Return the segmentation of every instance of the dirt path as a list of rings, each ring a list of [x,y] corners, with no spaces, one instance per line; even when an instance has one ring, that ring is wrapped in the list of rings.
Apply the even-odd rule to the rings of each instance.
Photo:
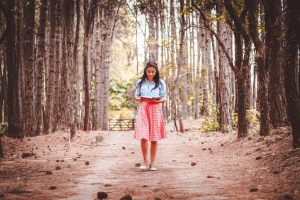
[[[237,199],[300,199],[299,190],[300,186],[299,175],[300,164],[299,159],[299,152],[289,158],[293,163],[282,168],[280,163],[276,166],[267,166],[271,159],[274,164],[277,159],[281,159],[280,155],[275,154],[279,147],[278,142],[284,146],[290,142],[290,138],[284,135],[278,140],[257,140],[250,137],[240,141],[236,141],[235,136],[228,134],[202,134],[195,132],[190,132],[183,135],[169,133],[169,138],[160,142],[157,160],[158,171],[142,171],[134,165],[141,161],[139,142],[132,139],[132,132],[106,132],[102,133],[104,140],[98,145],[91,143],[99,132],[81,133],[78,142],[69,147],[61,145],[66,143],[62,138],[68,134],[64,133],[55,135],[51,139],[53,147],[47,152],[38,147],[35,158],[8,160],[2,161],[0,171],[1,178],[0,187],[0,200],[2,191],[3,199],[67,199],[71,200],[96,199],[97,192],[102,191],[107,192],[109,199],[119,199],[129,193],[135,200],[171,199],[206,200]],[[46,136],[40,136],[21,144],[30,146],[44,140]],[[29,192],[15,193],[16,188],[24,190]],[[47,170],[51,171],[52,175],[44,175]],[[51,185],[56,186],[54,190],[49,189]],[[17,184],[11,187],[12,183],[17,180]],[[39,159],[46,156],[47,160]],[[55,146],[53,141],[59,141]],[[15,172],[19,175],[11,175]],[[195,166],[190,165],[194,162]]]
[[[217,193],[217,188],[224,186],[233,182],[233,180],[222,180],[224,171],[218,157],[213,157],[213,150],[203,151],[201,147],[207,146],[204,139],[204,144],[200,145],[202,140],[193,138],[189,142],[187,137],[182,137],[170,135],[169,140],[160,141],[157,162],[157,166],[159,170],[155,172],[149,171],[142,171],[134,165],[141,160],[141,156],[139,146],[137,141],[132,140],[132,133],[113,133],[115,135],[105,136],[106,140],[103,143],[104,146],[99,150],[99,159],[95,159],[96,162],[92,164],[86,175],[78,181],[79,183],[75,190],[77,194],[69,199],[85,199],[88,193],[91,200],[99,190],[106,191],[111,199],[118,199],[126,194],[130,194],[136,199],[153,199],[156,197],[163,199],[184,199],[188,198],[193,199],[199,199],[202,195],[207,199],[225,199],[225,197]],[[196,166],[191,166],[191,162],[196,162]],[[208,175],[214,176],[214,178],[208,179]],[[105,188],[105,184],[113,185]],[[209,147],[214,149],[214,146]]]

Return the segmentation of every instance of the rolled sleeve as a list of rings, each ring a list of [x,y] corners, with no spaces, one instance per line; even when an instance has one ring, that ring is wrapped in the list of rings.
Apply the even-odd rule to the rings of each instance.
[[[159,94],[160,98],[164,99],[165,101],[167,97],[167,89],[166,84],[164,80],[161,80],[161,86],[159,92]]]
[[[135,89],[135,99],[140,99],[141,97],[141,90],[139,86],[138,86],[141,80],[142,79],[139,79],[136,84]]]

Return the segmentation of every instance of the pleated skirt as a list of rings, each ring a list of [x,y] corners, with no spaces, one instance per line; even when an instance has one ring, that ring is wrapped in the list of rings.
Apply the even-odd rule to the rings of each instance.
[[[164,116],[161,103],[156,103],[144,101],[139,105],[138,111],[136,116],[136,120],[134,134],[134,138],[137,139],[145,139],[149,141],[157,141],[163,139],[167,137],[167,134],[164,121]]]

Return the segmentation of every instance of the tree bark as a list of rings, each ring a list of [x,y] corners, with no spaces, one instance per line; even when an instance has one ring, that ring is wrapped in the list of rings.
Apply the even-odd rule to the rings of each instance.
[[[3,149],[2,144],[2,140],[0,136],[0,159],[4,157]]]
[[[175,58],[177,42],[176,25],[175,21],[175,17],[174,0],[170,0],[170,29],[171,35],[170,54],[170,61],[171,67],[170,71],[172,79],[172,86],[169,90],[171,95],[170,94],[171,104],[171,117],[173,121],[174,119],[174,126],[177,127],[176,121],[178,117],[177,114],[177,106],[176,102],[178,98],[177,97],[174,93],[178,90],[174,80],[173,76],[176,76],[176,65]]]
[[[96,26],[95,39],[95,55],[96,53],[95,62],[95,66],[94,64],[95,70],[95,116],[93,122],[93,129],[96,130],[100,128],[100,117],[101,113],[100,111],[101,103],[100,105],[101,97],[101,65],[100,67],[102,55],[101,40],[102,39],[101,34],[102,29],[101,26],[101,21],[102,11],[103,10],[99,9],[96,16],[96,23],[95,28]]]
[[[78,126],[78,118],[79,98],[79,82],[80,78],[78,72],[78,45],[79,41],[80,21],[81,12],[80,7],[81,0],[76,0],[76,21],[75,38],[74,42],[73,61],[73,67],[71,70],[71,77],[70,75],[71,81],[71,92],[72,104],[71,121],[70,140],[74,138],[76,134],[76,129]]]
[[[220,114],[220,123],[221,131],[224,133],[230,131],[232,128],[232,120],[231,111],[232,113],[231,105],[230,86],[231,88],[230,81],[230,67],[225,55],[220,46],[218,46],[219,64],[219,84],[220,104],[219,108]],[[231,52],[231,31],[227,28],[225,23],[223,22],[218,22],[217,25],[218,33],[221,40],[224,41],[225,46],[228,52]],[[224,11],[219,6],[218,11],[218,15],[220,16],[222,15]]]
[[[37,63],[36,67],[37,73],[37,90],[36,107],[36,111],[37,127],[36,125],[35,135],[40,135],[43,129],[43,104],[44,100],[43,96],[44,92],[44,77],[46,61],[46,52],[45,39],[46,35],[45,30],[46,30],[47,10],[48,5],[47,4],[47,0],[43,0],[41,1],[40,10],[39,28],[38,31],[38,48]]]
[[[19,85],[19,68],[17,64],[16,49],[16,39],[15,34],[16,34],[15,30],[16,30],[15,18],[12,12],[16,6],[16,0],[11,0],[7,1],[8,21],[7,25],[8,33],[6,43],[6,60],[8,68],[7,67],[8,79],[7,95],[8,113],[8,136],[15,137],[22,137],[23,135],[22,131],[22,127],[20,115],[21,114],[20,110]]]
[[[35,117],[34,101],[34,69],[35,71],[34,64],[34,35],[35,13],[35,0],[25,0],[23,5],[24,13],[24,37],[23,56],[25,72],[25,99],[24,112],[25,110],[24,117],[24,136],[33,136],[34,130]]]
[[[63,18],[62,16],[63,2],[59,0],[57,0],[57,8],[56,6],[57,11],[55,17],[56,22],[55,33],[55,45],[54,60],[55,70],[54,68],[55,73],[54,84],[54,97],[53,110],[54,116],[52,119],[52,123],[51,121],[53,131],[55,131],[59,129],[62,124],[62,115],[61,111],[64,103],[62,100],[61,92],[61,88],[62,78],[61,76],[62,72],[62,59],[63,33]]]
[[[281,17],[282,15],[281,0],[275,0],[271,1],[263,0],[264,9],[265,17],[265,28],[266,32],[265,37],[266,52],[265,57],[265,67],[269,72],[269,78],[268,95],[270,107],[270,122],[274,128],[285,125],[287,123],[285,122],[286,116],[285,103],[284,86],[282,77],[281,56],[281,36],[282,30],[281,26],[282,22]]]
[[[250,35],[255,47],[255,61],[257,66],[258,72],[258,96],[260,100],[259,102],[260,120],[260,130],[259,135],[264,136],[269,135],[270,129],[269,110],[268,87],[268,69],[267,65],[263,64],[265,63],[265,51],[263,43],[260,38],[259,36],[258,27],[259,29],[258,22],[258,1],[256,0],[250,0],[252,1],[247,0],[247,5],[249,9],[248,17],[249,23],[249,31]]]
[[[188,96],[187,91],[188,87],[187,78],[187,50],[186,21],[186,17],[184,12],[184,8],[185,4],[184,5],[184,0],[180,0],[180,37],[178,54],[177,59],[177,64],[178,68],[177,75],[177,80],[176,85],[180,85],[181,82],[182,89],[180,90],[182,95],[181,104],[181,109],[180,114],[181,112],[181,117],[183,118],[187,117],[188,105]]]
[[[237,70],[233,69],[235,72],[237,96],[238,118],[238,138],[247,136],[248,132],[248,124],[247,115],[246,111],[249,110],[250,88],[250,68],[249,63],[251,48],[250,37],[245,28],[243,24],[245,17],[242,12],[240,16],[237,15],[232,4],[228,0],[224,0],[224,5],[231,19],[226,21],[231,27],[234,33],[235,39],[236,54],[235,66]]]
[[[299,37],[300,32],[299,25],[300,16],[299,12],[300,8],[300,2],[297,0],[290,0],[286,2],[285,25],[285,35],[284,40],[285,38],[284,61],[284,76],[285,90],[287,101],[287,110],[290,123],[291,123],[293,136],[293,148],[299,148],[300,146],[300,95],[296,85],[296,80],[299,75],[295,74],[296,66],[297,66],[296,61],[297,52],[299,51],[299,46],[300,42]]]
[[[201,80],[202,98],[203,96],[202,103],[203,101],[202,108],[202,112],[201,110],[202,115],[207,116],[211,115],[210,114],[208,106],[209,100],[208,101],[209,83],[209,68],[211,67],[210,58],[210,53],[211,48],[209,47],[210,43],[208,38],[210,38],[210,35],[208,31],[204,29],[202,33],[202,57],[202,63],[201,76]]]
[[[149,55],[149,59],[158,62],[158,50],[157,26],[158,28],[157,19],[158,15],[156,5],[155,7],[154,1],[150,1],[148,11],[147,9],[148,19],[148,28],[149,32],[148,39]]]
[[[49,64],[47,85],[46,104],[45,108],[44,127],[44,132],[45,134],[49,134],[53,130],[52,125],[52,120],[54,116],[54,105],[53,107],[54,101],[54,89],[55,69],[54,57],[55,43],[55,29],[57,24],[56,21],[55,17],[56,7],[57,2],[55,1],[50,1],[49,18],[50,22],[49,45],[49,51],[48,49],[49,55],[49,61],[48,59]]]

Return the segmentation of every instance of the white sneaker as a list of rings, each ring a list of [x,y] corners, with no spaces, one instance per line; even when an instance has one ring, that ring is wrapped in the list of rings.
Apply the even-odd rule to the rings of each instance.
[[[143,164],[138,168],[143,169],[147,169],[147,166],[144,164]]]
[[[150,163],[149,168],[149,170],[152,171],[157,171],[157,168],[153,167]]]
[[[140,164],[142,165],[138,168],[143,169],[147,169],[148,167],[148,163],[146,162],[142,163],[144,164]]]

